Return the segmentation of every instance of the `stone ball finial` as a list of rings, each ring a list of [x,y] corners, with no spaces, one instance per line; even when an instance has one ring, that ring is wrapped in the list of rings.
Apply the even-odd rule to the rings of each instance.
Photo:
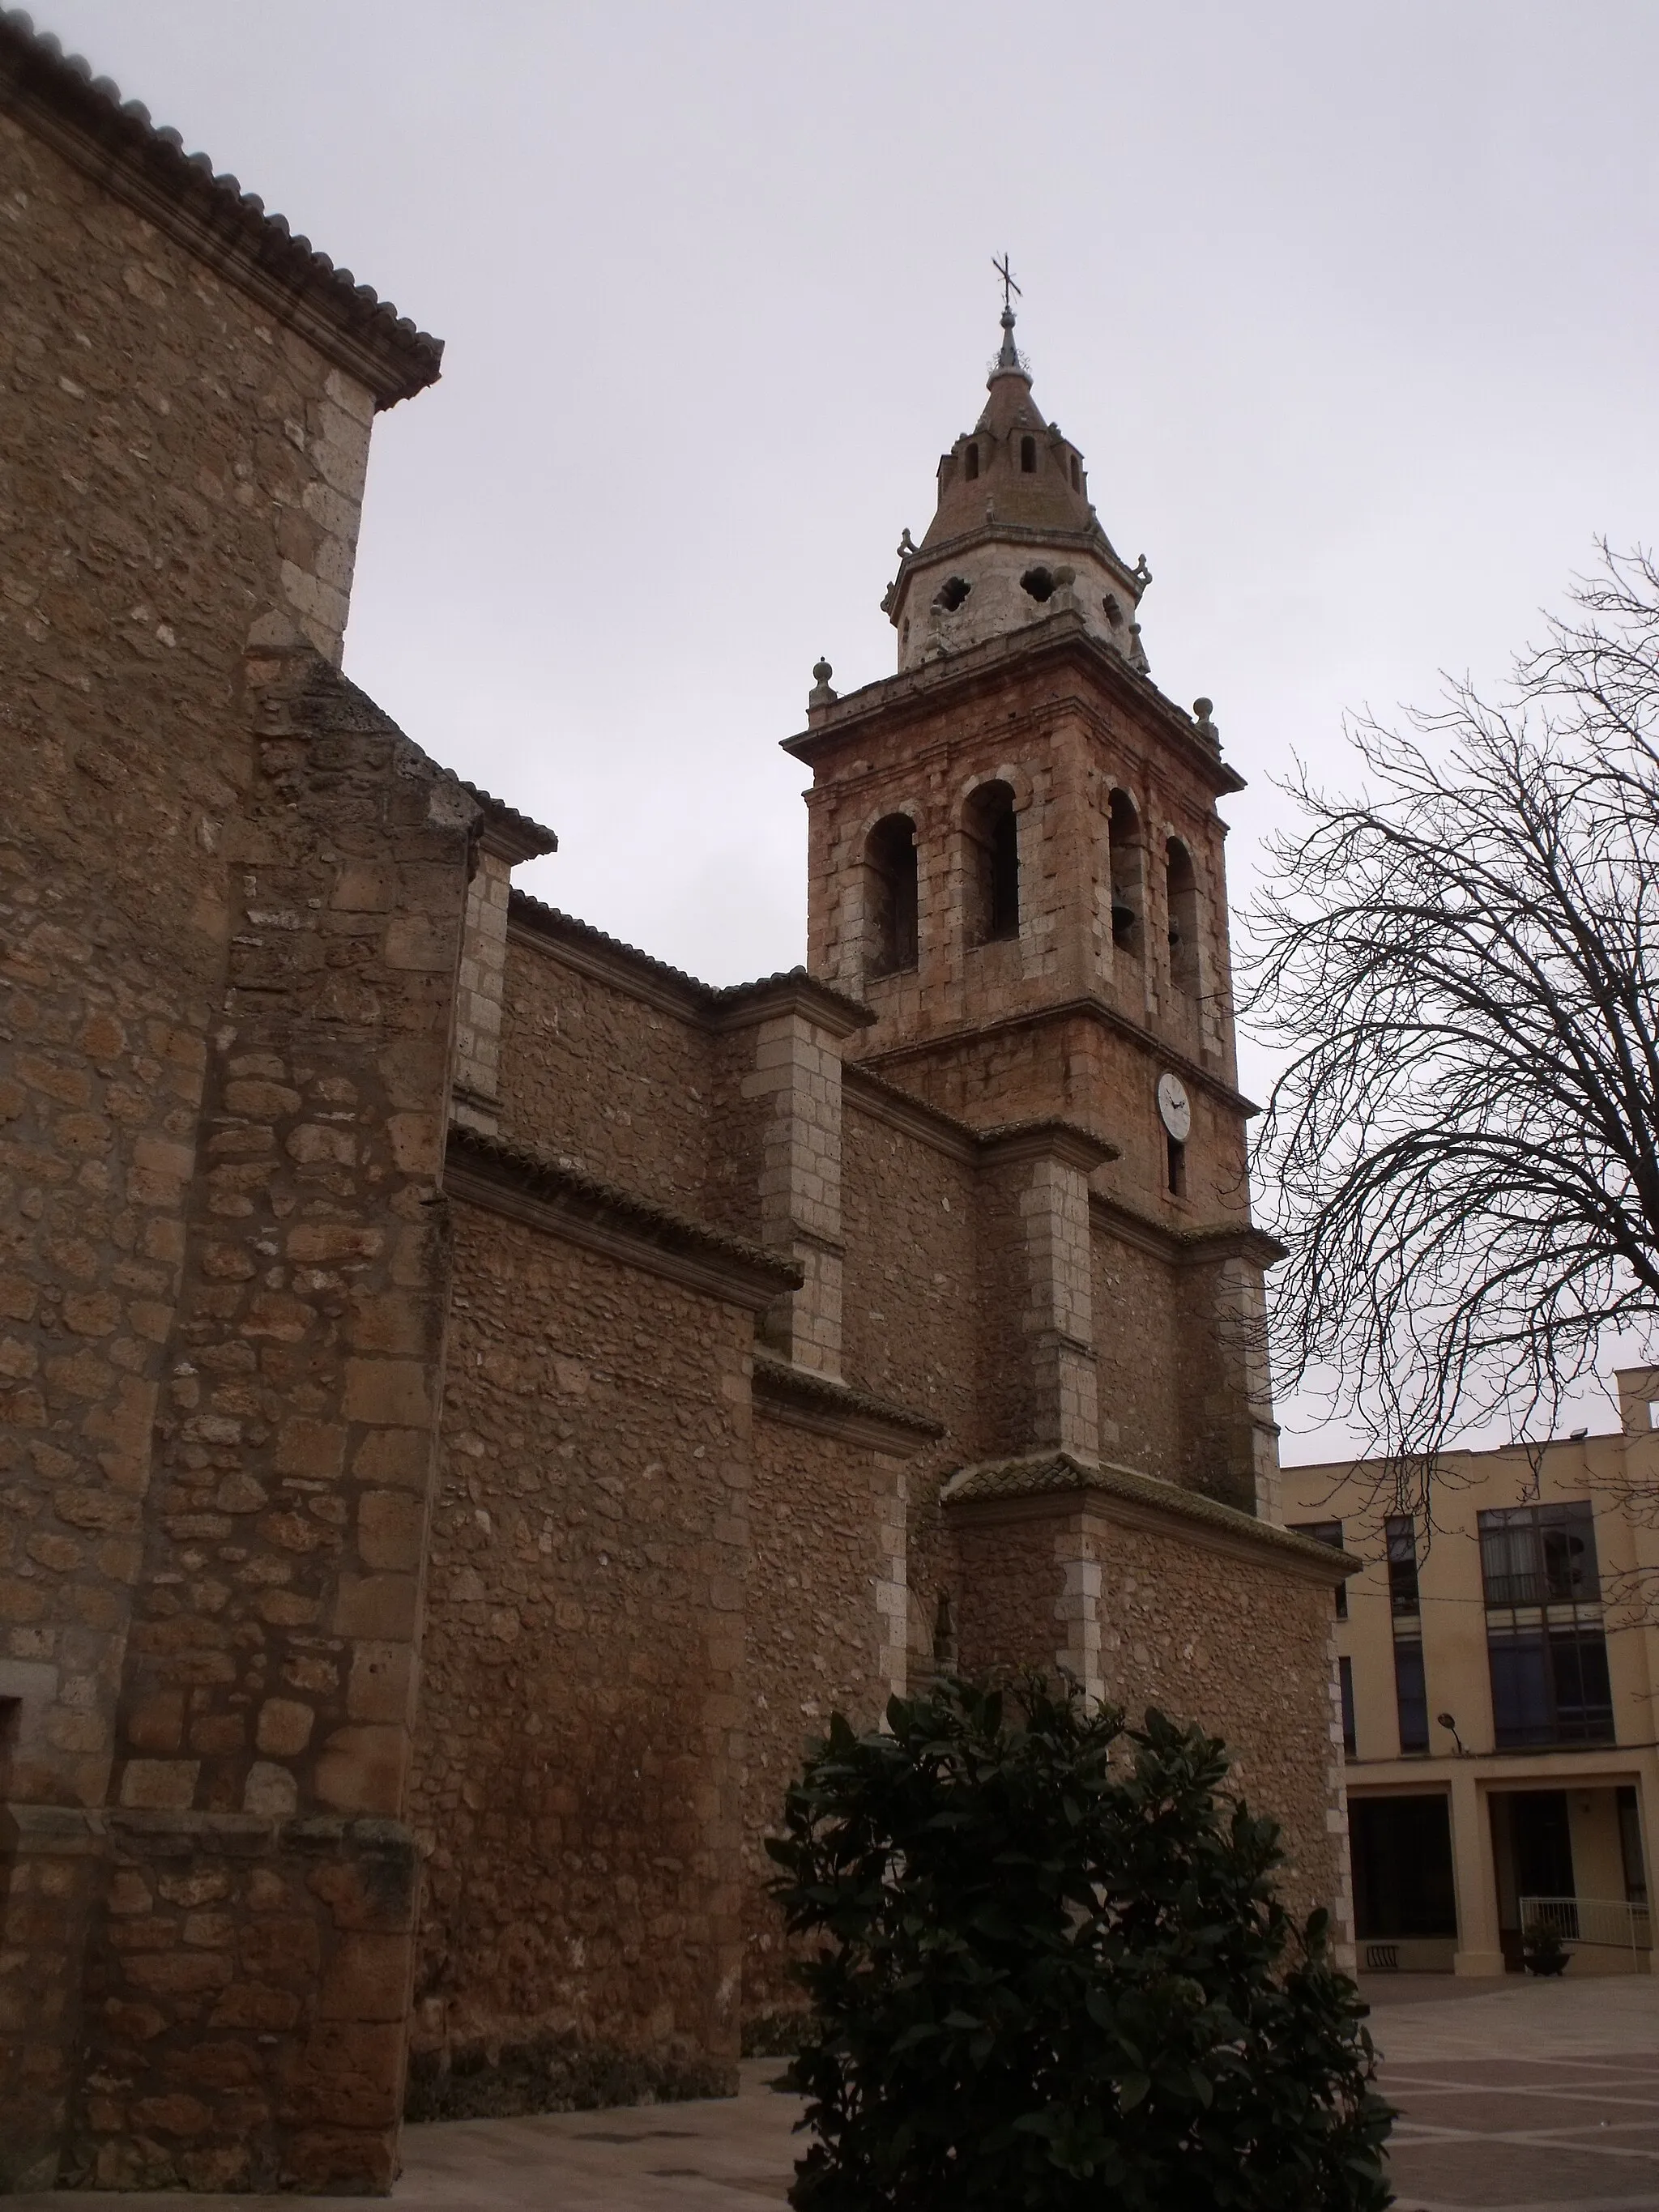
[[[813,666],[812,672],[816,683],[819,685],[827,685],[833,673],[833,667],[827,660],[820,659]]]
[[[1213,709],[1213,702],[1206,697],[1199,697],[1193,702],[1193,710],[1196,720],[1201,723],[1210,721]]]
[[[815,681],[808,699],[809,708],[826,705],[834,702],[838,695],[830,688],[830,679],[833,673],[832,665],[822,657],[814,665],[812,672]]]

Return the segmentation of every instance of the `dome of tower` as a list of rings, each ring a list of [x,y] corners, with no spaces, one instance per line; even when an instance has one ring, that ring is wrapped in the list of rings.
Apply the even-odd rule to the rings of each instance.
[[[1003,344],[988,375],[987,401],[973,429],[961,435],[939,461],[937,510],[919,547],[903,539],[899,572],[882,604],[898,632],[900,670],[1071,611],[1081,615],[1088,627],[1139,670],[1146,667],[1135,611],[1150,577],[1143,561],[1132,569],[1113,548],[1091,502],[1083,455],[1036,405],[1030,371],[1013,344],[1014,313],[1011,306],[1002,314]]]

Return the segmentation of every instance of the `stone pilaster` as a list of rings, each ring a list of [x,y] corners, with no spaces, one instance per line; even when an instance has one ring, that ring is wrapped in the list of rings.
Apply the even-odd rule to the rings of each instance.
[[[417,1862],[403,1817],[450,1267],[441,1184],[455,988],[476,803],[319,657],[264,624],[249,664],[257,765],[243,814],[228,827],[236,901],[229,971],[209,1056],[179,1311],[172,1331],[118,1714],[110,1866],[88,1942],[84,2075],[64,2176],[105,2185],[386,2190],[396,2172]]]
[[[1268,1361],[1263,1266],[1280,1255],[1280,1247],[1258,1231],[1248,1229],[1197,1238],[1188,1261],[1186,1303],[1190,1318],[1188,1405],[1189,1443],[1196,1485],[1226,1502],[1279,1526],[1283,1523],[1283,1506]]]
[[[811,983],[803,973],[733,994],[720,1026],[754,1030],[754,1065],[740,1084],[741,1097],[759,1113],[759,1242],[796,1260],[805,1273],[803,1286],[779,1301],[762,1320],[761,1340],[798,1367],[839,1381],[842,1370],[842,1041],[866,1018],[850,1003]]]
[[[82,1966],[88,1928],[103,1883],[106,1845],[104,1815],[96,1811],[68,1806],[0,1802],[0,2080],[5,2094],[0,2134],[0,2195],[52,2188],[58,2178],[65,2115],[74,2081],[82,2017]]]
[[[500,1133],[500,1066],[511,872],[517,863],[556,851],[556,837],[510,808],[469,786],[484,811],[475,872],[468,888],[456,1005],[453,1118],[488,1135]]]
[[[1088,1176],[1115,1153],[1113,1146],[1069,1124],[1055,1121],[1016,1127],[983,1139],[984,1171],[1012,1187],[1021,1249],[1012,1275],[1018,1300],[1010,1352],[1024,1364],[1023,1387],[1010,1394],[1011,1401],[1024,1402],[1023,1435],[1009,1440],[1013,1449],[1060,1449],[1091,1462],[1100,1454]]]
[[[875,1453],[872,1492],[879,1559],[873,1595],[879,1626],[876,1674],[890,1694],[902,1697],[907,1692],[908,1660],[908,1480],[905,1461],[890,1453]]]

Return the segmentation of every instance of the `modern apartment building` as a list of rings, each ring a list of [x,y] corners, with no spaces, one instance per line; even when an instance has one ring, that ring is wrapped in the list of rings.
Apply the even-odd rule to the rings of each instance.
[[[1520,1968],[1523,1921],[1544,1919],[1566,1938],[1573,1973],[1648,1970],[1650,1868],[1659,1816],[1659,1367],[1619,1371],[1620,1431],[1447,1456],[1429,1515],[1399,1511],[1371,1463],[1286,1468],[1283,1478],[1286,1522],[1365,1561],[1334,1600],[1360,1966],[1492,1974]]]

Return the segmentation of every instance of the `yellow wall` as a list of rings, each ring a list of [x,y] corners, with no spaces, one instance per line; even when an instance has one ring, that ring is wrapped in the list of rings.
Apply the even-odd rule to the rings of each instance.
[[[1659,1369],[1626,1370],[1618,1376],[1625,1430],[1549,1444],[1540,1456],[1517,1448],[1448,1455],[1434,1490],[1431,1528],[1417,1515],[1420,1615],[1431,1737],[1428,1754],[1401,1754],[1383,1521],[1395,1504],[1375,1466],[1334,1463],[1283,1470],[1284,1518],[1291,1524],[1340,1518],[1345,1549],[1364,1562],[1347,1584],[1349,1618],[1335,1624],[1335,1649],[1352,1663],[1356,1753],[1345,1763],[1348,1796],[1449,1790],[1458,1897],[1460,1972],[1498,1972],[1499,1908],[1491,1832],[1489,1799],[1497,1790],[1564,1790],[1567,1795],[1577,1897],[1623,1901],[1626,1891],[1614,1792],[1624,1784],[1637,1787],[1648,1864],[1659,1829],[1659,1433],[1650,1425],[1650,1407],[1659,1404]],[[1593,1506],[1616,1741],[1501,1753],[1495,1748],[1477,1516],[1487,1508],[1589,1500]],[[1573,1972],[1618,1971],[1626,1960],[1583,1952]],[[1434,1717],[1452,1714],[1466,1758]]]

